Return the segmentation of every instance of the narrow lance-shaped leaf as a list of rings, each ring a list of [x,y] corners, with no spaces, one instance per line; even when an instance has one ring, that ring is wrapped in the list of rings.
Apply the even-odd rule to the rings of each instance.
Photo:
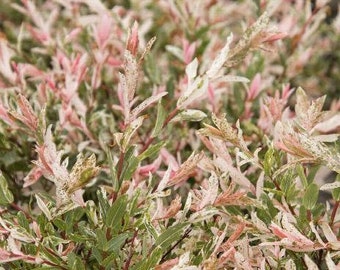
[[[155,125],[151,135],[152,139],[153,138],[157,137],[160,133],[162,129],[166,116],[166,112],[162,104],[161,100],[159,100],[157,107],[157,116]]]
[[[152,37],[147,43],[145,48],[140,58],[139,59],[138,64],[141,64],[147,54],[150,52],[151,48],[156,40],[156,37]]]
[[[113,231],[118,232],[122,226],[122,220],[125,214],[126,214],[125,209],[126,211],[128,201],[127,200],[127,196],[123,195],[123,196],[118,197],[114,203],[112,205],[107,212],[106,219],[105,217],[105,222],[108,227],[112,228]]]
[[[39,144],[43,144],[44,140],[44,135],[46,132],[47,127],[46,126],[46,106],[44,106],[41,110],[38,116],[38,124],[36,136],[38,145]]]
[[[188,223],[180,223],[168,228],[157,238],[155,243],[156,247],[159,246],[161,247],[163,251],[167,249],[172,243],[174,243],[180,239],[184,232],[184,230],[188,225]]]
[[[308,270],[319,270],[318,266],[314,263],[312,259],[306,254],[304,254],[304,261],[306,265]]]
[[[111,239],[104,245],[103,250],[103,251],[108,252],[115,252],[119,251],[121,247],[125,242],[131,235],[132,234],[126,233],[121,233],[123,234],[119,234]]]
[[[184,121],[189,121],[198,122],[202,120],[208,116],[203,112],[199,110],[193,109],[188,109],[186,110],[185,110],[176,115],[171,121],[171,122]]]
[[[124,133],[122,138],[121,145],[121,151],[125,153],[126,150],[129,145],[131,139],[134,134],[137,130],[142,124],[145,118],[145,116],[140,116],[129,124]]]
[[[158,101],[159,100],[164,96],[167,95],[167,92],[162,92],[160,93],[159,93],[150,97],[145,100],[139,105],[131,112],[131,119],[134,119],[142,112],[153,103]]]
[[[192,153],[190,157],[184,162],[171,178],[167,184],[167,186],[177,185],[182,183],[187,180],[190,175],[194,172],[200,160],[203,158],[204,154],[205,153],[201,152],[198,154]]]
[[[311,183],[307,188],[304,195],[302,204],[309,210],[313,209],[315,206],[317,202],[319,193],[319,189],[317,184],[313,183]]]
[[[328,267],[328,269],[332,270],[336,270],[337,268],[337,267],[331,257],[329,252],[327,252],[325,259],[327,267]]]
[[[132,155],[130,158],[125,160],[124,165],[123,171],[122,172],[120,180],[119,178],[119,183],[121,184],[123,180],[131,180],[131,178],[133,174],[136,170],[140,162],[140,161],[136,156]]]
[[[44,213],[48,220],[52,220],[52,215],[50,211],[47,206],[40,197],[40,196],[36,194],[35,196],[37,201],[38,206],[43,213]]]
[[[153,250],[150,256],[148,256],[142,261],[140,265],[137,266],[139,267],[134,269],[146,270],[153,269],[156,265],[161,259],[163,254],[163,252],[161,248],[157,248]]]
[[[195,58],[192,62],[187,65],[185,71],[189,82],[192,82],[195,77],[197,76],[198,62],[197,58]]]
[[[214,60],[211,66],[207,72],[206,73],[208,76],[208,78],[214,78],[221,69],[224,63],[227,61],[230,49],[230,45],[233,40],[233,34],[231,33],[228,37],[225,45],[218,55]]]
[[[150,157],[156,154],[160,151],[161,148],[165,146],[166,142],[162,141],[154,145],[149,146],[144,152],[139,155],[138,154],[138,159],[141,161],[148,157]]]
[[[118,191],[119,187],[119,183],[118,182],[116,168],[113,161],[113,157],[111,152],[109,148],[107,148],[106,151],[106,153],[108,161],[110,172],[110,174],[112,182],[113,189],[116,191]]]
[[[14,200],[13,194],[11,192],[8,187],[8,184],[6,180],[1,171],[0,172],[0,205],[4,205],[4,206],[9,204],[13,202]]]
[[[136,59],[131,53],[130,51],[126,50],[124,54],[125,62],[124,68],[126,80],[126,84],[128,93],[128,100],[131,101],[134,97],[137,86],[138,78],[139,75],[138,66]]]

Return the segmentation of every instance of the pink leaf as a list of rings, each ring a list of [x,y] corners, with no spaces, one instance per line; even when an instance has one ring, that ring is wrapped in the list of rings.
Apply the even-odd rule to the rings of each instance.
[[[136,56],[138,51],[139,40],[138,35],[138,23],[135,21],[133,25],[132,31],[131,29],[129,32],[129,34],[126,49],[134,56]]]
[[[252,81],[249,89],[247,94],[247,101],[252,101],[257,97],[261,90],[261,75],[258,73],[257,73]]]

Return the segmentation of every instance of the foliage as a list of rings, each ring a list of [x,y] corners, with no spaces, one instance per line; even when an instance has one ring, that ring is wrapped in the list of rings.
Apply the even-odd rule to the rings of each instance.
[[[337,7],[332,1],[188,1],[168,1],[32,0],[13,1],[3,0],[0,4],[0,207],[0,264],[7,269],[316,269],[338,269],[340,264],[339,217],[340,191],[340,156],[339,152],[340,108],[338,82],[340,73],[335,59],[339,59],[340,16],[334,13]],[[319,180],[325,171],[334,178],[326,183]]]

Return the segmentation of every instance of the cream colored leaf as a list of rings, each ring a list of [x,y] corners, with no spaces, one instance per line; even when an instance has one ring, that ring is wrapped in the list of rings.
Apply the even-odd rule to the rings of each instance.
[[[211,66],[207,72],[206,73],[208,77],[208,78],[212,78],[216,77],[216,76],[221,69],[225,62],[227,61],[230,49],[230,45],[233,40],[233,34],[231,33],[228,37],[225,45],[218,55],[214,60]]]
[[[306,264],[308,270],[319,270],[318,266],[313,262],[307,254],[304,255],[304,260]]]

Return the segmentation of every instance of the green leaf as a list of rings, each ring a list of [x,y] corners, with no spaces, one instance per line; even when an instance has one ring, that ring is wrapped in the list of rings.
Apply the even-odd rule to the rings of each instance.
[[[84,270],[86,269],[84,264],[80,258],[74,253],[73,252],[68,254],[68,259],[67,261],[68,265],[68,269],[71,270]]]
[[[152,269],[158,264],[162,257],[163,253],[161,248],[157,247],[152,251],[151,255],[147,257],[140,262],[134,265],[131,269],[134,270],[147,270]]]
[[[39,245],[40,252],[39,253],[40,257],[44,260],[48,261],[54,265],[61,266],[65,265],[63,260],[60,256],[56,255],[59,253],[57,251],[50,249],[52,248],[46,249],[48,248],[44,246],[46,245]]]
[[[86,205],[85,212],[87,216],[90,223],[91,224],[95,226],[97,226],[99,221],[99,219],[97,211],[97,207],[93,201],[92,200],[88,200],[86,203]]]
[[[162,129],[166,116],[166,112],[162,104],[161,99],[158,103],[157,110],[157,116],[155,126],[152,132],[151,137],[153,138],[157,137],[160,133]]]
[[[105,220],[105,224],[109,227],[115,232],[117,232],[121,229],[122,225],[122,220],[126,212],[128,200],[126,195],[125,195],[118,197],[116,200],[109,209]]]
[[[120,184],[124,181],[122,180],[130,180],[133,174],[136,170],[138,166],[140,161],[139,160],[134,154],[136,147],[134,146],[132,146],[128,148],[124,156],[123,168],[121,174],[119,181],[119,185]]]
[[[7,138],[4,134],[0,133],[0,149],[5,150],[3,149],[10,150],[11,148],[11,146],[8,140],[8,136]]]
[[[21,211],[20,210],[17,214],[18,224],[22,227],[27,231],[29,232],[30,230],[29,226],[29,222],[26,217],[24,213]]]
[[[105,217],[110,206],[106,197],[106,193],[103,187],[102,189],[97,191],[97,196],[99,204],[99,209],[101,214],[102,212],[102,216]]]
[[[300,179],[304,188],[307,188],[308,186],[308,181],[304,172],[304,169],[302,165],[297,165],[296,168],[296,172],[297,172]]]
[[[6,180],[1,171],[0,172],[0,205],[5,206],[13,202],[14,200],[13,194],[11,192],[8,188],[8,185]]]
[[[278,180],[280,184],[280,187],[288,203],[292,203],[297,201],[296,200],[298,197],[299,191],[296,187],[296,183],[295,181],[296,175],[294,171],[292,170],[287,170],[284,174],[278,177]]]
[[[17,148],[13,148],[11,151],[5,152],[0,156],[1,163],[6,167],[12,170],[18,170],[19,168],[20,167],[15,165],[18,164],[22,163],[22,159],[19,155],[17,151]],[[22,166],[21,169],[23,168]]]
[[[93,247],[92,250],[92,256],[96,259],[99,264],[103,264],[102,263],[103,258],[101,249],[99,249],[95,247]]]
[[[44,140],[44,136],[46,131],[46,106],[44,106],[41,110],[38,116],[38,126],[36,135],[37,137],[38,144],[43,144]]]
[[[310,210],[314,208],[317,202],[319,193],[319,188],[317,184],[313,183],[307,187],[307,188],[304,195],[302,203],[308,210]]]
[[[146,158],[151,157],[155,155],[159,152],[161,148],[165,146],[166,142],[162,141],[154,145],[148,147],[143,153],[138,156],[139,161],[141,161],[145,159]]]
[[[97,245],[96,247],[101,250],[104,250],[104,246],[106,246],[107,241],[105,233],[103,230],[98,228],[97,230],[96,228],[96,235]]]
[[[80,243],[84,243],[84,244],[94,239],[98,239],[96,237],[92,237],[86,236],[82,234],[69,234],[69,240],[76,242],[79,244]]]
[[[149,54],[146,58],[145,65],[144,65],[149,78],[154,84],[159,85],[161,84],[161,70],[158,65],[156,57]]]
[[[297,217],[297,227],[301,230],[299,231],[304,231],[306,228],[308,231],[309,226],[309,223],[307,209],[302,204],[301,207],[299,209],[299,215]]]
[[[179,240],[182,236],[186,227],[188,226],[188,223],[186,222],[184,223],[180,223],[168,228],[162,233],[159,236],[156,240],[155,243],[155,247],[160,246],[164,252],[172,243],[173,243]]]
[[[140,160],[135,156],[131,156],[131,158],[127,159],[126,157],[125,160],[123,170],[121,176],[121,182],[124,180],[129,180],[133,177],[132,176],[136,170],[140,162]]]
[[[60,218],[56,218],[53,220],[53,224],[60,230],[65,231],[67,229],[67,225],[65,221]]]
[[[103,269],[122,269],[122,266],[121,268],[117,267],[118,268],[114,267],[113,266],[115,261],[116,261],[119,254],[115,253],[109,253],[107,257],[104,257],[106,258],[102,260],[101,265],[102,265],[106,268]]]
[[[150,221],[149,218],[146,217],[146,214],[143,219],[143,221],[141,225],[144,226],[148,233],[149,234],[155,239],[159,238],[157,237],[159,236],[157,231]]]
[[[277,151],[272,147],[270,147],[265,154],[263,163],[265,175],[271,176],[278,166],[279,160],[280,159]]]
[[[116,236],[111,239],[104,245],[103,250],[103,251],[108,252],[116,253],[117,252],[121,249],[122,246],[129,237],[131,237],[131,233],[124,233]]]

